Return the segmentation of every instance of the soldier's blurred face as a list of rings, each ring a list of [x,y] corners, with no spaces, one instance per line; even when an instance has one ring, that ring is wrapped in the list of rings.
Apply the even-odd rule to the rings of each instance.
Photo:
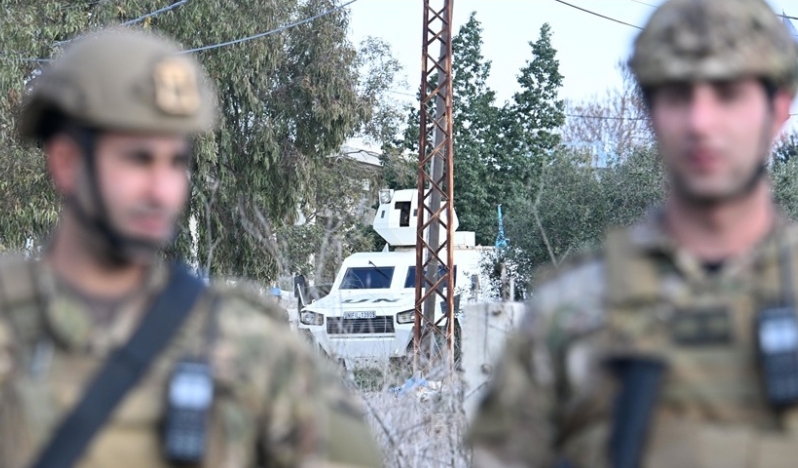
[[[172,236],[177,218],[186,203],[189,185],[188,172],[190,146],[185,138],[177,136],[160,136],[116,133],[107,133],[98,137],[96,149],[96,175],[104,205],[112,226],[124,236],[158,244],[166,243]]]
[[[767,160],[771,143],[788,115],[790,96],[780,93],[771,101],[760,80],[752,78],[723,82],[681,83],[666,85],[656,90],[651,97],[651,115],[661,154],[667,167],[675,195],[694,202],[719,203],[749,193],[753,183],[761,181],[756,176],[758,170]]]

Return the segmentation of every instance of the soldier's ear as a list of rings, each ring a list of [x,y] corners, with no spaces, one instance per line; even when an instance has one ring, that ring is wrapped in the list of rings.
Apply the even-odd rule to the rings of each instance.
[[[44,149],[48,170],[57,191],[60,195],[65,195],[74,193],[79,182],[79,176],[82,163],[82,152],[80,146],[69,136],[64,133],[58,133],[50,137],[44,145]]]
[[[781,131],[781,129],[790,117],[790,108],[795,94],[785,90],[779,90],[773,95],[772,102],[772,106],[774,119],[773,120],[774,127],[772,133],[774,137]]]

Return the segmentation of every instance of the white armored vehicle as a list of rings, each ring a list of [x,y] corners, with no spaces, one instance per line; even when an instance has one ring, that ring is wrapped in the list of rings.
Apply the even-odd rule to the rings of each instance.
[[[373,225],[375,230],[388,243],[381,252],[357,252],[344,260],[328,295],[300,309],[298,328],[319,350],[344,363],[348,369],[383,364],[392,359],[401,359],[411,356],[414,324],[416,255],[415,251],[418,205],[418,191],[413,189],[381,192],[380,203]],[[481,268],[485,253],[495,248],[476,246],[474,232],[455,232],[454,241],[455,308],[456,320],[460,321],[459,306],[465,303],[486,301],[495,296],[488,287]],[[437,297],[436,320],[443,317],[445,304]],[[455,213],[454,218],[455,231],[458,225]]]

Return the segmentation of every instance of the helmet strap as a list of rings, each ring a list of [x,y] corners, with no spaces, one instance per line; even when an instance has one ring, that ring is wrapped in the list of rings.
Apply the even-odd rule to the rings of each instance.
[[[65,201],[72,209],[77,219],[85,228],[99,237],[101,244],[99,249],[104,260],[112,266],[122,267],[130,264],[132,260],[130,253],[143,248],[149,250],[154,249],[151,243],[126,236],[113,227],[106,204],[100,188],[96,152],[96,142],[100,131],[83,127],[73,127],[66,132],[73,137],[80,147],[84,155],[85,167],[89,193],[94,209],[94,214],[90,213],[75,196],[66,197]]]

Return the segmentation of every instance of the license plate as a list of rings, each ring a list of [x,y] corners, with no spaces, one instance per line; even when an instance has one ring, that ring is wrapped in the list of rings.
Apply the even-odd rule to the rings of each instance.
[[[376,317],[376,311],[358,311],[356,312],[344,312],[344,319],[372,319]]]

